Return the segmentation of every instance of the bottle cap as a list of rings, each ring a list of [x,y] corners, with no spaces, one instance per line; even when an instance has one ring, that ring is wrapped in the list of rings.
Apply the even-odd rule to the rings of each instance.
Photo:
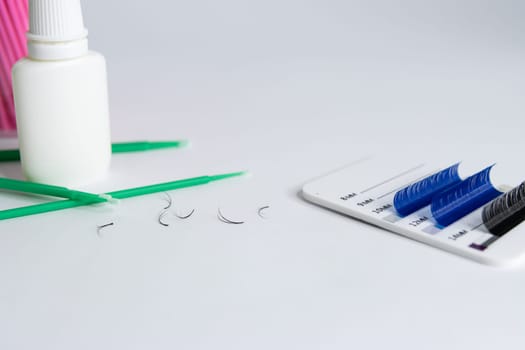
[[[84,27],[80,0],[29,0],[29,32],[27,33],[28,43],[28,52],[30,57],[41,59],[65,59],[79,56],[87,52],[87,29]]]
[[[30,22],[29,31],[27,35],[30,40],[34,40],[52,42],[61,42],[77,40],[87,37],[87,31],[84,27],[81,8],[80,0],[29,0],[29,10]]]

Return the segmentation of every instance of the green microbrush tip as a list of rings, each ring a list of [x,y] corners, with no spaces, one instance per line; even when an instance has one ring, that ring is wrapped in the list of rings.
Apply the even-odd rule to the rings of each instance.
[[[248,174],[246,171],[239,171],[241,172],[236,172],[232,173],[222,174],[210,176],[211,180],[211,181],[215,181],[229,178],[234,177],[242,176]]]
[[[4,178],[0,178],[0,189],[4,189],[14,191],[37,194],[59,197],[89,203],[96,203],[107,202],[109,198],[96,194],[73,190],[63,187],[26,181]]]
[[[130,142],[112,143],[112,153],[135,152],[153,150],[167,148],[178,148],[185,147],[190,143],[186,140],[178,140],[174,141],[148,141]]]

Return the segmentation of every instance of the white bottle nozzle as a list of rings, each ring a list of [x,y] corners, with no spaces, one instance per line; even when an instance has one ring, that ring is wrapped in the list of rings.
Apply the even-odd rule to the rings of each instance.
[[[87,51],[87,31],[83,23],[82,13],[80,0],[29,0],[29,17],[30,27],[27,35],[29,56],[38,59],[66,59],[81,55]]]

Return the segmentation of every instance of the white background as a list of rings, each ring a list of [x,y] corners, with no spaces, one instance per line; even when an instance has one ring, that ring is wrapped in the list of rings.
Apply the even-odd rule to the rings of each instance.
[[[83,208],[0,222],[0,349],[495,349],[523,349],[525,338],[525,268],[507,270],[483,266],[305,203],[298,194],[304,182],[353,160],[388,149],[399,157],[445,155],[458,158],[486,154],[488,161],[512,160],[516,174],[524,174],[523,153],[525,70],[524,3],[520,1],[233,1],[88,1],[82,1],[92,49],[105,53],[108,63],[114,141],[188,138],[192,148],[115,156],[109,176],[86,190],[106,191],[193,176],[248,169],[253,176],[171,193],[180,214],[196,207],[196,214],[185,222],[169,216],[169,228],[157,224],[157,215],[165,204],[162,194],[126,200],[116,207]],[[0,205],[2,209],[36,201],[34,197],[3,193]],[[245,225],[225,225],[214,217],[219,206],[229,218],[246,220]],[[1,164],[0,175],[21,178],[19,164]],[[267,221],[257,217],[256,208],[270,204]],[[98,238],[95,226],[114,221]],[[16,147],[16,140],[3,138],[0,147]]]

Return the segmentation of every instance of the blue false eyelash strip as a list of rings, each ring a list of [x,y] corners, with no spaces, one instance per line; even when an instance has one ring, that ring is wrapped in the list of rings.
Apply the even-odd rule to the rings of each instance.
[[[471,176],[441,193],[437,194],[432,200],[431,205],[431,211],[434,218],[439,226],[444,227],[449,225],[482,206],[503,193],[499,191],[492,185],[490,178],[490,172],[493,166],[491,166]]]
[[[425,178],[398,191],[395,195],[393,200],[393,204],[398,214],[404,217],[430,204],[434,196],[453,185],[462,182],[458,172],[459,162],[447,168]]]

